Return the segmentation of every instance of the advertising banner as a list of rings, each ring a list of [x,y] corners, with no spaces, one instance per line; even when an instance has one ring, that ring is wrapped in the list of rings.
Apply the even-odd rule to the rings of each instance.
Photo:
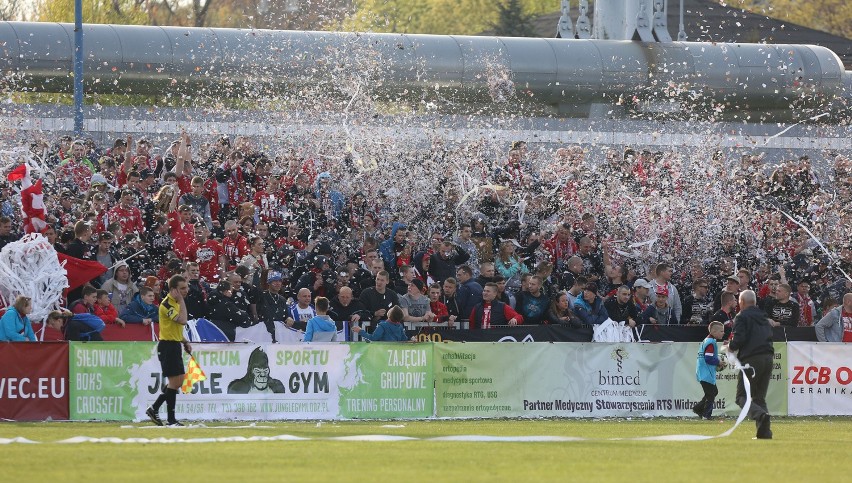
[[[514,344],[497,343],[493,344],[435,344],[436,410],[438,417],[637,417],[656,416],[694,416],[690,408],[701,399],[703,393],[695,375],[696,359],[700,345],[696,343],[666,344],[614,344],[594,343]],[[786,414],[783,344],[776,344],[778,351],[768,398],[770,411],[776,414]],[[714,414],[736,415],[740,410],[735,403],[736,375],[730,368],[717,374],[719,393]]]
[[[41,343],[24,342],[20,343],[0,343],[0,419],[19,420],[43,420],[49,418],[61,420],[69,419],[68,405],[69,401],[69,374],[68,345],[64,343]]]
[[[193,355],[208,379],[195,385],[191,394],[180,394],[177,399],[176,415],[178,419],[313,419],[402,417],[423,418],[433,416],[433,400],[431,345],[313,343],[309,344],[242,345],[230,344],[194,344]],[[132,343],[72,343],[71,419],[145,420],[144,411],[163,390],[164,382],[156,352],[156,344]]]
[[[788,371],[788,406],[790,415],[852,415],[852,359],[852,345],[841,343],[822,343],[792,342],[788,345],[789,356]]]

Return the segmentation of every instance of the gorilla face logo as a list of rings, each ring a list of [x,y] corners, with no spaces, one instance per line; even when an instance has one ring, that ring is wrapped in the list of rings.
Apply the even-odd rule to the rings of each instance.
[[[252,373],[254,378],[253,384],[256,389],[260,390],[264,390],[268,387],[268,383],[270,371],[269,366],[265,367],[256,367],[252,369]]]
[[[270,369],[268,356],[261,347],[257,347],[250,355],[246,374],[242,377],[231,382],[228,386],[228,394],[248,394],[252,392],[261,392],[284,393],[285,387],[281,381],[270,376]]]

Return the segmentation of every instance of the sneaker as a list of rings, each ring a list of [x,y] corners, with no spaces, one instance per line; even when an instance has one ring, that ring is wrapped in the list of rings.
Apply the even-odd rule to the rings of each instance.
[[[756,439],[772,439],[773,435],[770,428],[771,418],[767,412],[758,417],[757,422],[757,430]]]
[[[696,404],[692,409],[692,410],[695,414],[699,416],[699,418],[703,416],[703,408],[700,404]]]
[[[171,421],[165,426],[170,427],[184,427],[184,426],[181,422],[177,421]]]
[[[159,413],[152,408],[154,407],[148,407],[146,411],[146,414],[152,422],[158,426],[162,426],[164,425],[161,419],[158,414]]]

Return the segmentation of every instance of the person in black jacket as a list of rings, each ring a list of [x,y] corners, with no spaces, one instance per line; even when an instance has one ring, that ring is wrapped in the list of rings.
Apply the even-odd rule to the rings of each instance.
[[[468,261],[470,255],[461,248],[449,241],[442,242],[440,250],[430,257],[429,268],[429,273],[435,281],[442,282],[448,278],[452,278],[456,273],[456,267]]]
[[[748,364],[755,370],[745,372],[750,382],[751,388],[752,402],[749,410],[749,416],[756,421],[757,439],[772,439],[772,432],[770,426],[770,416],[767,409],[766,396],[773,366],[774,354],[774,348],[772,340],[772,328],[764,312],[757,305],[757,298],[755,292],[750,290],[745,290],[740,294],[739,303],[741,310],[735,319],[734,324],[733,338],[729,343],[729,350],[738,351],[737,357],[743,365]],[[743,372],[739,372],[736,401],[740,407],[744,407],[746,400],[746,395],[743,378]]]
[[[210,290],[206,283],[200,282],[200,271],[198,263],[194,262],[187,262],[184,275],[187,280],[189,290],[187,294],[184,298],[186,305],[188,314],[190,318],[194,319],[206,317],[208,312],[207,299],[207,295]]]
[[[218,285],[216,290],[208,299],[209,312],[208,319],[215,325],[222,330],[225,335],[230,341],[234,341],[236,336],[235,331],[237,327],[249,327],[253,325],[253,321],[248,313],[237,306],[232,299],[233,290],[230,282],[226,281],[222,281]]]
[[[631,297],[632,293],[629,287],[625,285],[621,285],[616,292],[616,296],[608,299],[604,304],[606,310],[609,317],[616,322],[626,322],[630,327],[634,327],[640,319],[640,315],[636,304],[631,302]]]

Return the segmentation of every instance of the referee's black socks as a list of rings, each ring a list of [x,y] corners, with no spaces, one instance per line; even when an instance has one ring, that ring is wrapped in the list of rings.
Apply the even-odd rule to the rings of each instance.
[[[168,422],[170,423],[176,421],[175,415],[176,397],[178,393],[177,389],[166,388],[165,394],[164,395],[166,400],[167,406]]]

